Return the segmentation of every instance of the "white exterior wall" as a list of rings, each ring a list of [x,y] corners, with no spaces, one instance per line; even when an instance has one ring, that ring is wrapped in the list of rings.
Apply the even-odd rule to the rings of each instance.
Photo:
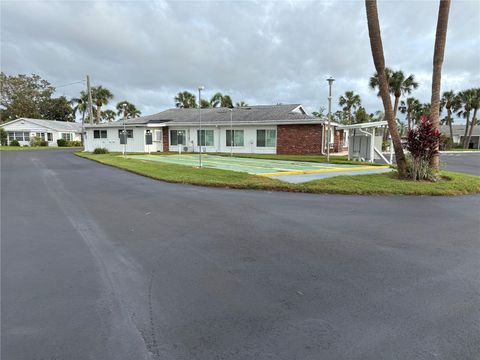
[[[256,147],[256,134],[257,130],[276,130],[276,126],[268,125],[270,126],[233,126],[232,128],[228,126],[206,126],[201,128],[204,130],[214,130],[214,146],[205,146],[201,149],[206,152],[223,152],[227,153],[231,151],[230,147],[226,145],[226,131],[231,129],[244,131],[244,146],[233,146],[233,153],[253,153],[276,154],[276,147]],[[189,151],[198,152],[197,132],[200,128],[199,127],[181,126],[173,126],[168,128],[170,130],[186,130],[187,138],[187,146]],[[176,152],[180,149],[175,145],[171,145],[171,138],[169,133],[169,151]]]
[[[85,150],[90,152],[97,148],[105,148],[112,152],[123,152],[124,145],[120,143],[119,131],[124,129],[120,127],[99,127],[97,128],[86,128],[85,145]],[[129,152],[137,152],[142,153],[150,151],[151,152],[163,151],[163,143],[160,141],[156,141],[155,135],[155,131],[161,131],[161,128],[154,128],[143,126],[137,127],[126,127],[127,130],[133,130],[133,138],[127,138],[126,151]],[[153,144],[149,146],[145,144],[145,136],[147,129],[151,131],[153,135]],[[107,138],[94,138],[94,130],[107,130]]]
[[[34,124],[27,121],[19,121],[14,123],[3,126],[3,129],[7,132],[29,132],[30,140],[35,137],[39,133],[45,133],[45,140],[49,139],[48,138],[47,133],[52,133],[52,140],[48,142],[48,146],[55,147],[57,146],[57,140],[61,138],[61,133],[70,133],[72,137],[72,141],[81,141],[81,134],[76,132],[66,131],[58,131],[45,127]],[[29,141],[19,141],[20,146],[29,145]]]

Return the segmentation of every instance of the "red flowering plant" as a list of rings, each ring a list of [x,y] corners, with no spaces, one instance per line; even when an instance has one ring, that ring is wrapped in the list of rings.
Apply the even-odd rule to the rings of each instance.
[[[427,116],[423,116],[421,119],[421,123],[416,128],[412,129],[408,132],[407,143],[407,149],[410,153],[411,159],[409,159],[409,176],[414,180],[436,180],[436,175],[430,164],[431,159],[438,153],[438,146],[441,136],[441,134],[439,130],[433,127],[433,125]]]

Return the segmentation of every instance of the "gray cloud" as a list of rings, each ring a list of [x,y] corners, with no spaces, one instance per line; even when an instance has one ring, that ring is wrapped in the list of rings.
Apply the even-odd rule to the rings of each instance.
[[[326,77],[331,74],[337,79],[334,89],[336,97],[350,88],[360,94],[368,111],[373,112],[381,108],[381,103],[373,91],[368,88],[368,80],[374,71],[370,50],[363,1],[299,2],[295,1],[259,2],[231,2],[84,2],[80,1],[48,2],[2,1],[1,54],[2,70],[10,74],[23,73],[37,73],[57,85],[74,82],[89,72],[94,83],[109,87],[115,94],[115,102],[127,99],[137,104],[145,115],[173,106],[173,97],[179,91],[186,89],[192,91],[200,84],[206,85],[206,97],[218,91],[232,95],[234,101],[246,100],[249,104],[299,102],[314,110],[326,105],[327,91]],[[431,69],[438,1],[405,1],[401,2],[380,2],[379,9],[387,65],[416,75],[422,86],[413,94],[424,102],[429,101]],[[443,88],[458,90],[480,85],[480,7],[477,1],[457,1],[452,3],[444,67]],[[58,88],[58,93],[74,97],[82,88],[82,84]]]

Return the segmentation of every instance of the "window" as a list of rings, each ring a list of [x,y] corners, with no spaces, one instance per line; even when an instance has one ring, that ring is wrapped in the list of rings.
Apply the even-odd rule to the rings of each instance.
[[[162,130],[155,130],[155,134],[154,141],[159,142],[163,141],[162,140],[162,136],[163,134]]]
[[[244,145],[244,130],[230,130],[226,130],[226,146],[228,147],[232,146],[237,147],[243,147]],[[233,145],[232,143],[232,139],[231,132],[233,131]]]
[[[53,134],[51,133],[47,133],[47,140],[49,141],[53,141]]]
[[[128,138],[133,138],[133,130],[131,129],[126,129],[127,137]],[[119,137],[120,139],[123,132],[123,129],[118,130]]]
[[[214,131],[212,130],[197,130],[197,144],[199,144],[199,146],[214,146]]]
[[[275,147],[276,145],[276,130],[257,130],[257,147]]]
[[[8,132],[8,137],[9,141],[15,140],[15,133],[13,132]]]
[[[8,135],[9,141],[15,140],[20,141],[28,141],[30,140],[30,136],[29,132],[8,132]]]
[[[72,134],[70,133],[62,133],[60,134],[61,138],[62,139],[63,139],[67,141],[71,141],[72,139]],[[51,133],[48,133],[48,138],[49,140],[47,141],[53,141],[50,138]]]
[[[184,130],[170,130],[170,144],[174,146],[175,145],[186,145],[186,131]]]
[[[107,138],[107,130],[94,130],[94,138]]]

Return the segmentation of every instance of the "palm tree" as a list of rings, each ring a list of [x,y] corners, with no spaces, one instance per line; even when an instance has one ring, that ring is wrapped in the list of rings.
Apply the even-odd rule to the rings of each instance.
[[[430,120],[434,128],[438,129],[439,127],[440,98],[441,82],[441,74],[444,57],[446,38],[450,5],[450,0],[441,0],[439,6],[436,34],[435,40],[433,62],[432,84],[431,105],[431,111]],[[433,168],[438,171],[439,167],[439,155],[437,151],[431,159],[430,163]],[[435,149],[438,150],[439,146],[438,140],[435,145]]]
[[[211,106],[210,102],[208,100],[202,99],[201,98],[200,107],[203,108],[210,108]]]
[[[233,102],[230,96],[228,95],[224,95],[221,100],[221,107],[224,107],[233,108]]]
[[[92,98],[93,102],[96,104],[96,121],[97,125],[100,121],[101,117],[101,107],[108,104],[110,100],[114,97],[111,91],[101,86],[96,86],[98,87],[93,87],[91,88]]]
[[[410,97],[405,100],[407,101],[401,100],[399,109],[402,114],[406,114],[407,124],[407,128],[409,131],[412,127],[412,124],[415,119],[416,113],[419,111],[421,104],[416,98]]]
[[[453,90],[451,90],[443,93],[440,104],[440,112],[444,107],[447,111],[447,124],[449,127],[450,137],[453,141],[453,125],[452,113],[458,111],[460,106],[459,100],[457,96]]]
[[[102,119],[105,121],[111,122],[115,120],[116,114],[117,116],[116,112],[110,109],[106,109],[108,110],[102,111]]]
[[[195,108],[197,107],[196,100],[195,96],[191,93],[187,91],[182,91],[184,92],[180,92],[174,97],[175,102],[175,106],[178,108]]]
[[[249,105],[244,101],[239,101],[241,102],[237,102],[235,105],[235,107],[246,107]]]
[[[474,127],[476,126],[477,120],[477,112],[480,106],[480,88],[474,88],[476,89],[471,89],[473,93],[473,97],[471,107],[472,105],[473,110],[473,114],[471,123],[469,131],[468,137],[465,143],[466,147],[468,148],[473,131]]]
[[[325,114],[326,108],[323,106],[322,105],[319,109],[319,111],[314,111],[313,110],[312,115],[319,118],[324,118],[325,116],[324,112]]]
[[[73,109],[73,116],[75,119],[77,112],[80,112],[82,116],[82,123],[83,125],[85,119],[85,115],[88,110],[88,95],[85,91],[81,90],[79,98],[72,98],[69,102]]]
[[[462,144],[464,148],[468,147],[467,141],[467,137],[470,124],[470,115],[473,108],[474,100],[475,95],[473,89],[466,89],[468,90],[461,91],[458,95],[458,100],[461,104],[457,113],[457,115],[466,119],[466,124],[465,131]]]
[[[355,110],[361,105],[361,99],[359,95],[354,93],[353,91],[346,91],[344,95],[340,96],[339,101],[339,106],[343,106],[343,110],[347,113],[348,117],[348,124],[351,124],[352,114],[352,109]]]
[[[125,101],[118,102],[116,106],[117,111],[117,115],[122,116],[127,119],[130,118],[135,118],[140,116],[141,115],[141,111],[137,109],[135,105],[125,100]]]
[[[396,118],[397,114],[401,95],[410,94],[412,90],[418,88],[418,82],[416,82],[413,74],[406,77],[402,70],[394,71],[386,67],[386,74],[389,88],[389,92],[393,95],[395,99],[393,108],[394,116]],[[374,74],[370,79],[370,86],[373,90],[378,87],[378,75]]]
[[[211,97],[210,102],[210,106],[213,107],[217,107],[221,106],[222,98],[223,98],[223,94],[219,92],[217,92]]]
[[[396,158],[398,173],[401,178],[406,177],[407,173],[407,168],[406,161],[397,127],[389,93],[389,86],[385,70],[385,61],[378,17],[378,13],[376,0],[365,0],[366,11],[369,34],[372,55],[375,67],[378,75],[379,91],[384,106],[385,114],[392,139]]]

